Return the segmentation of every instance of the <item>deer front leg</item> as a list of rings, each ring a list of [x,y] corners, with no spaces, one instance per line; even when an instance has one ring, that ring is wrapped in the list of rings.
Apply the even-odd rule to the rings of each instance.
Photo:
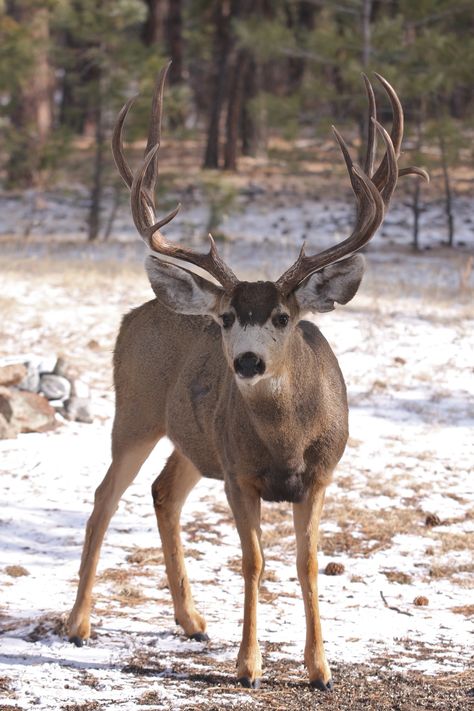
[[[244,614],[242,640],[237,661],[237,669],[238,681],[246,688],[258,688],[262,671],[261,655],[257,637],[257,608],[259,588],[264,566],[264,560],[261,545],[260,512],[260,495],[251,487],[240,488],[236,483],[226,482],[226,494],[234,516],[242,547],[242,569],[244,580]]]
[[[176,449],[170,457],[164,469],[152,486],[152,494],[157,521],[160,534],[168,579],[174,606],[176,621],[181,626],[188,637],[201,641],[208,641],[205,619],[196,611],[186,570],[180,533],[180,516],[183,505],[188,495],[200,478],[200,474],[188,459]]]
[[[297,570],[304,602],[306,619],[306,640],[304,660],[309,673],[310,685],[325,692],[332,689],[331,673],[325,655],[319,613],[317,578],[318,574],[317,549],[320,517],[324,501],[325,487],[321,487],[312,491],[304,501],[293,505],[293,512],[297,546]]]
[[[88,521],[80,568],[78,589],[75,603],[68,620],[68,628],[69,640],[77,646],[82,646],[84,640],[90,636],[90,613],[92,601],[92,591],[102,543],[111,519],[117,508],[120,498],[136,476],[139,470],[155,445],[156,440],[151,440],[114,448],[113,460],[104,479],[96,491],[93,511]]]

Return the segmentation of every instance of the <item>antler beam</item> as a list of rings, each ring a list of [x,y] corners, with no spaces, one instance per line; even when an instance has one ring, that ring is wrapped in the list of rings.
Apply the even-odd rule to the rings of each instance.
[[[239,280],[218,254],[214,240],[210,234],[210,251],[204,254],[172,244],[161,234],[160,229],[174,218],[180,209],[180,205],[160,220],[156,220],[155,207],[155,190],[159,173],[159,152],[160,148],[164,84],[171,62],[159,74],[153,97],[147,144],[144,161],[134,176],[124,156],[122,133],[126,117],[136,97],[129,100],[120,112],[115,125],[112,138],[112,151],[118,171],[131,192],[131,210],[136,228],[145,241],[154,252],[193,264],[203,269],[215,278],[226,291],[231,291]]]

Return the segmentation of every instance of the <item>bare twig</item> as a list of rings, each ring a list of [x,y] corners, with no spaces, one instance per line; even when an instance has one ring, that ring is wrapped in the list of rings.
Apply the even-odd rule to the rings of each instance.
[[[380,591],[380,595],[386,607],[391,610],[398,612],[399,614],[403,614],[409,616],[413,616],[413,613],[407,612],[409,611],[404,611],[399,608],[398,607],[389,605],[382,591]]]

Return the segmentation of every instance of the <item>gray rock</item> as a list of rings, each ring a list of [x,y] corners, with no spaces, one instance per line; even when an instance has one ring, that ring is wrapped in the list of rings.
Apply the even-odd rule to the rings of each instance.
[[[68,379],[72,384],[79,376],[79,372],[76,367],[70,364],[63,356],[59,356],[56,363],[54,370],[54,375],[59,375]]]
[[[25,363],[27,371],[26,376],[16,385],[19,389],[35,393],[39,392],[40,380],[40,375],[37,367],[32,361]]]
[[[70,397],[71,389],[71,383],[65,378],[59,375],[45,374],[41,375],[39,388],[41,393],[49,400],[61,400],[63,401]]]
[[[58,359],[55,354],[48,354],[50,355],[43,356],[39,359],[37,364],[37,368],[40,374],[53,373],[56,367]]]
[[[92,423],[93,421],[90,398],[82,398],[73,396],[65,402],[65,415],[67,419],[74,421],[85,423]]]
[[[79,379],[73,380],[71,394],[76,397],[82,399],[88,399],[90,396],[90,389],[88,385],[83,381]]]

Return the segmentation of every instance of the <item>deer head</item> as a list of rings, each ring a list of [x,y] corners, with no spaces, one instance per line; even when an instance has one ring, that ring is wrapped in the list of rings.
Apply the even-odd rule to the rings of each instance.
[[[335,303],[346,304],[356,294],[364,272],[364,258],[357,253],[372,237],[383,221],[399,176],[411,173],[429,179],[424,169],[412,167],[399,170],[398,162],[403,134],[403,109],[395,91],[383,77],[375,75],[387,94],[392,108],[394,119],[390,135],[377,120],[374,91],[368,78],[363,74],[369,107],[369,127],[366,154],[363,168],[353,163],[346,143],[337,130],[333,129],[345,162],[356,201],[356,223],[351,235],[340,243],[314,255],[307,256],[303,247],[296,261],[274,282],[267,281],[251,282],[240,281],[219,255],[213,238],[209,234],[210,248],[208,253],[199,253],[168,242],[160,229],[174,218],[180,206],[160,220],[156,219],[154,193],[158,175],[164,83],[169,65],[160,73],[154,94],[145,160],[134,176],[124,157],[122,139],[123,124],[134,99],[129,101],[120,112],[114,131],[112,145],[117,168],[131,191],[131,209],[135,225],[150,249],[146,266],[151,285],[158,299],[174,312],[212,317],[221,326],[224,352],[240,386],[253,385],[267,377],[279,377],[292,341],[292,333],[305,313],[325,312],[334,309]],[[216,280],[216,284],[179,265],[160,259],[157,255],[174,258],[199,267]],[[386,150],[378,168],[374,169],[377,132],[381,137]]]

